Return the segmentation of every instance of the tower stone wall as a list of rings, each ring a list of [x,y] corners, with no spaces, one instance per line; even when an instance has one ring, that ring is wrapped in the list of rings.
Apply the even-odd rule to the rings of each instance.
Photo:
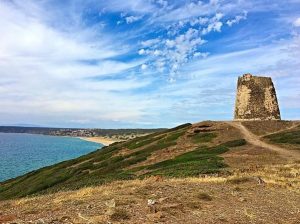
[[[236,120],[281,120],[280,112],[275,89],[271,77],[265,77],[253,76],[250,74],[246,74],[238,78],[236,100],[234,118]]]

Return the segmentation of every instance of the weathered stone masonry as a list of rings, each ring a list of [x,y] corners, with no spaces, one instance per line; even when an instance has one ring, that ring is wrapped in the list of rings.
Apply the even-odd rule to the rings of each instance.
[[[238,78],[237,90],[235,110],[234,119],[237,120],[281,120],[280,113],[276,93],[271,77],[263,77],[253,76],[250,74],[246,74]]]

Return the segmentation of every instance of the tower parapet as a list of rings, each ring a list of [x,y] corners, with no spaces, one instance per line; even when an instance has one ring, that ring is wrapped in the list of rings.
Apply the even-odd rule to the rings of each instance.
[[[235,107],[234,120],[281,120],[279,107],[275,89],[271,77],[266,77],[254,76],[248,73],[238,78],[236,100]]]

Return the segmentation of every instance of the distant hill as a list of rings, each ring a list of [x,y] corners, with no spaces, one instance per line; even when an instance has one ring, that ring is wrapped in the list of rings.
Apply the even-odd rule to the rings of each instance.
[[[0,132],[5,133],[18,133],[41,134],[48,135],[65,136],[88,137],[104,136],[123,135],[132,135],[130,134],[138,135],[147,134],[159,131],[166,130],[162,128],[154,129],[92,129],[70,128],[59,128],[39,127],[35,127],[13,126],[0,126]]]
[[[64,130],[65,129],[57,128],[53,128],[41,127],[37,127],[19,126],[0,126],[0,132],[5,133],[21,133],[38,134],[49,134],[54,131]]]

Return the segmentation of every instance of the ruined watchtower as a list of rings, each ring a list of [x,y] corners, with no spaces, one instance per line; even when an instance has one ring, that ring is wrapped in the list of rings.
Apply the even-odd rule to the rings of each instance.
[[[236,101],[234,119],[237,120],[281,120],[280,113],[276,93],[271,77],[265,77],[253,76],[250,74],[245,74],[238,78],[237,89]]]

